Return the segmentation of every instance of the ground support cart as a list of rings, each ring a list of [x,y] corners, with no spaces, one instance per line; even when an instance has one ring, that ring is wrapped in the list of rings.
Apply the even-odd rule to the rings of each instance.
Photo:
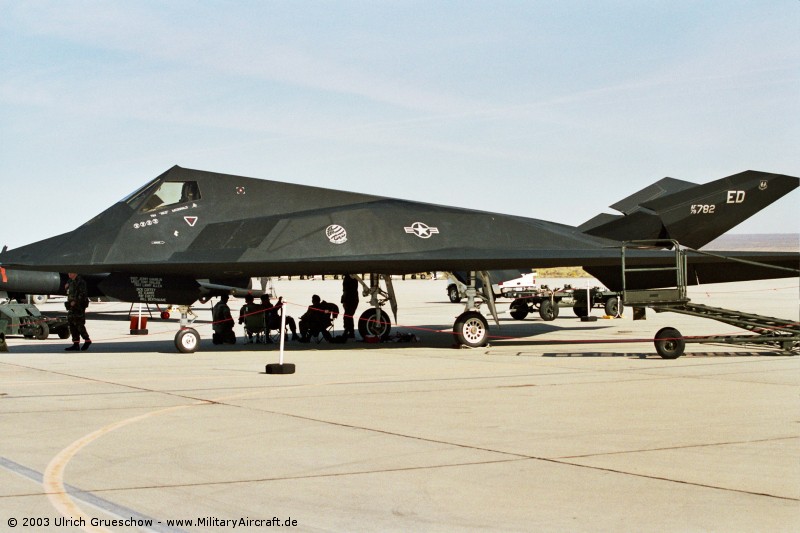
[[[569,286],[552,290],[544,285],[540,287],[528,287],[503,289],[502,296],[514,299],[509,308],[511,316],[518,321],[526,318],[528,314],[537,311],[542,319],[546,321],[553,320],[559,316],[559,308],[564,307],[571,307],[576,316],[583,317],[588,316],[587,305],[587,294],[585,289],[576,289]],[[623,312],[618,293],[609,291],[599,287],[589,289],[589,296],[591,303],[591,307],[603,308],[606,314],[612,316],[618,316]]]
[[[26,338],[35,338],[41,340],[47,339],[51,333],[56,333],[60,338],[65,339],[69,337],[68,323],[64,317],[55,318],[44,316],[34,304],[21,304],[9,303],[0,305],[0,330],[6,335],[22,335]]]

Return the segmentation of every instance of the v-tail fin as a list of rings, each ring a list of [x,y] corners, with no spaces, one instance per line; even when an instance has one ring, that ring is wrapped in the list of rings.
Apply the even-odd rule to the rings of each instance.
[[[577,228],[587,234],[618,240],[644,240],[673,239],[690,248],[699,248],[715,239],[759,211],[798,187],[800,179],[792,176],[749,170],[741,173],[700,185],[671,178],[665,178],[610,206],[624,214],[620,215],[600,214]]]

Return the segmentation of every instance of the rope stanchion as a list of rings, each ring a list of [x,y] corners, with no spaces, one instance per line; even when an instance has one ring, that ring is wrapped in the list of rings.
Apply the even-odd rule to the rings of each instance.
[[[278,364],[267,364],[264,371],[268,374],[294,374],[296,369],[295,364],[291,363],[284,364],[285,329],[286,325],[286,312],[281,313],[280,346],[279,351],[280,352]]]

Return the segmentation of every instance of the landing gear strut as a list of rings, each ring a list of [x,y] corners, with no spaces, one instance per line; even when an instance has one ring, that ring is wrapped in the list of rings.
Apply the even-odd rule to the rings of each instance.
[[[488,321],[478,310],[480,303],[486,303],[495,321],[499,325],[489,274],[485,271],[469,272],[469,283],[466,290],[467,301],[465,307],[465,312],[458,316],[454,324],[453,331],[459,344],[470,347],[479,347],[487,345],[489,340],[489,332]],[[483,286],[478,290],[476,282],[479,275]]]
[[[200,341],[200,335],[195,329],[190,326],[194,319],[189,319],[189,315],[190,311],[189,306],[180,306],[181,317],[180,322],[180,329],[177,333],[174,340],[176,348],[182,353],[193,353],[198,349]]]
[[[362,338],[370,336],[378,337],[382,340],[388,339],[391,329],[391,322],[388,315],[382,310],[382,306],[389,301],[396,323],[397,317],[397,306],[391,276],[384,274],[370,274],[370,282],[369,286],[358,276],[354,277],[361,283],[363,290],[361,295],[370,297],[370,306],[359,318],[357,328]],[[386,287],[385,291],[379,286],[382,278]]]

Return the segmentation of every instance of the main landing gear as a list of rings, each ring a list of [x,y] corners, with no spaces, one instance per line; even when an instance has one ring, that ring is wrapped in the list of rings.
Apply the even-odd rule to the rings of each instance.
[[[456,318],[453,328],[453,332],[458,343],[470,347],[480,347],[488,344],[489,336],[488,320],[477,310],[481,304],[486,303],[495,321],[499,325],[489,274],[485,271],[479,272],[470,272],[466,293],[465,311]],[[384,274],[370,274],[370,282],[368,286],[361,278],[356,276],[363,289],[363,296],[369,296],[371,307],[359,316],[358,331],[362,337],[378,337],[382,340],[388,339],[391,329],[391,323],[387,314],[381,308],[389,301],[396,323],[397,307],[391,276]],[[481,287],[477,286],[477,279],[481,279]],[[386,288],[381,288],[380,283],[382,279]]]
[[[370,274],[370,282],[369,286],[358,276],[353,276],[361,283],[363,290],[361,294],[365,297],[370,296],[370,308],[363,312],[358,320],[357,328],[362,338],[377,337],[381,340],[388,339],[391,329],[391,322],[388,315],[382,310],[382,306],[389,301],[396,323],[397,317],[397,306],[391,276],[384,274]],[[385,291],[379,286],[382,279],[386,287]]]
[[[475,348],[487,345],[489,340],[489,331],[488,320],[477,310],[482,303],[486,303],[495,321],[499,325],[489,274],[485,271],[469,272],[469,281],[466,291],[467,300],[464,312],[456,318],[453,329],[457,342],[462,345]],[[476,282],[479,277],[481,281],[481,286],[479,289]]]

